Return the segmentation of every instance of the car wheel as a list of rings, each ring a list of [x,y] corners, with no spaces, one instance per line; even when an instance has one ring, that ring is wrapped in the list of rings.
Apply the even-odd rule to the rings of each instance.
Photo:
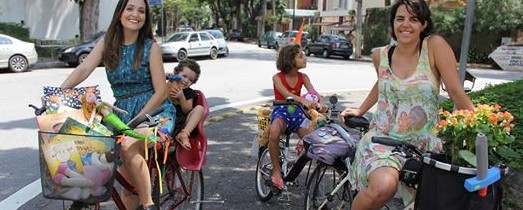
[[[345,55],[344,58],[345,59],[349,60],[350,59],[350,55]]]
[[[88,55],[88,53],[83,53],[79,55],[77,61],[78,64],[80,64],[84,62]]]
[[[274,49],[277,50],[279,49],[279,46],[277,42],[276,42],[274,46]]]
[[[28,61],[24,56],[20,55],[15,55],[11,57],[8,62],[10,71],[17,73],[26,71],[27,70],[29,65],[28,62]]]
[[[262,48],[260,47],[262,47],[261,42],[258,42],[258,47]]]
[[[179,50],[177,54],[177,57],[176,57],[178,61],[181,61],[186,59],[187,57],[187,52],[184,50]]]
[[[305,54],[306,56],[310,56],[311,52],[310,54],[310,50],[307,46],[305,49]]]
[[[325,49],[324,48],[322,55],[324,58],[328,58],[330,56],[327,50]]]
[[[218,52],[216,48],[211,48],[210,53],[210,58],[214,60],[215,59],[217,58],[218,54]]]

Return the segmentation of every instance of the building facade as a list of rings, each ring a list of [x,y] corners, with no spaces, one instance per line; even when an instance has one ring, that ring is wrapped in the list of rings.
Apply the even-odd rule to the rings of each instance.
[[[44,40],[65,40],[72,39],[79,35],[79,6],[72,1],[66,0],[2,0],[0,3],[0,22],[10,22],[22,24],[30,30],[30,38]],[[106,30],[110,23],[117,1],[113,0],[100,0],[99,22],[98,29],[101,31]]]

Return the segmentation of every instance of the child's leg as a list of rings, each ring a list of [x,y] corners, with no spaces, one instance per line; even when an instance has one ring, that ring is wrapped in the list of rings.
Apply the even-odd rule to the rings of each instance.
[[[198,105],[192,109],[187,116],[185,123],[181,131],[177,134],[177,138],[182,146],[187,149],[191,148],[189,141],[190,134],[196,127],[200,121],[203,116],[204,112],[204,107],[200,105]]]
[[[281,134],[286,128],[285,122],[280,118],[276,118],[271,124],[269,135],[269,144],[268,144],[271,161],[273,167],[272,176],[271,180],[276,187],[282,189],[283,187],[283,181],[281,175],[281,168],[279,160],[280,149],[279,146],[279,139]]]

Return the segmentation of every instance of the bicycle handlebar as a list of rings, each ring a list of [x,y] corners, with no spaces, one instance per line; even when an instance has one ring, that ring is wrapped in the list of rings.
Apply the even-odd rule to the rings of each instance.
[[[387,137],[383,137],[373,136],[371,141],[374,143],[390,146],[398,148],[404,148],[409,150],[421,157],[423,156],[423,153],[417,149],[414,145],[407,143],[403,141],[395,140],[391,138]]]
[[[163,111],[164,110],[163,106],[160,106],[144,114],[139,116],[134,120],[129,123],[128,126],[132,129],[136,128],[137,126],[146,121],[154,121],[153,117],[157,115]]]

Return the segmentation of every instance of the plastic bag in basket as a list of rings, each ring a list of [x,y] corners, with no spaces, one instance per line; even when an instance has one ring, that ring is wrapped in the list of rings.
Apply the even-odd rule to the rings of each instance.
[[[88,203],[94,203],[104,201],[110,198],[116,165],[115,161],[118,155],[118,147],[113,137],[102,135],[90,129],[79,123],[75,128],[68,126],[66,122],[63,128],[76,133],[82,133],[80,135],[57,133],[39,132],[40,164],[43,196],[52,199],[62,199],[80,201]]]

